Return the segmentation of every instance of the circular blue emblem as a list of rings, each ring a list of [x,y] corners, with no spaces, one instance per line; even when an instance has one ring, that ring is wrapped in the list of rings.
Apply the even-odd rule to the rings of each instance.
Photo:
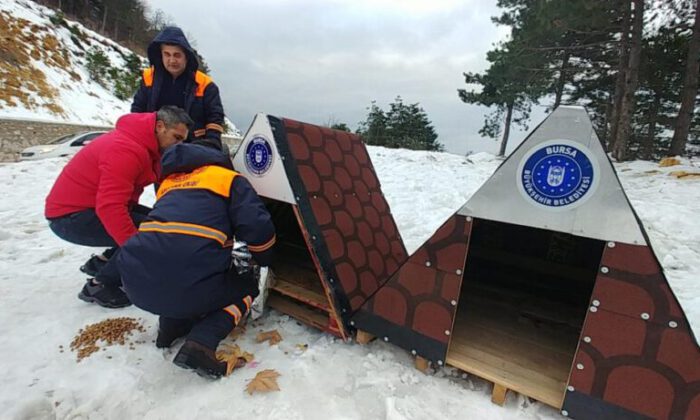
[[[551,208],[568,207],[591,195],[598,180],[597,163],[588,150],[583,145],[573,142],[564,140],[543,142],[536,148],[528,152],[521,163],[518,173],[520,192],[537,204]]]
[[[268,171],[271,166],[273,158],[272,149],[268,140],[261,135],[257,135],[247,144],[245,152],[245,165],[249,172],[254,175],[261,176]]]

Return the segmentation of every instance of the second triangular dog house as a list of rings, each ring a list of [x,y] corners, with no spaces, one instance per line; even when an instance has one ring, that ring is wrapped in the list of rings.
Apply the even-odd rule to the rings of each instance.
[[[700,351],[688,321],[668,284],[661,267],[583,108],[561,106],[541,123],[458,212],[448,219],[354,315],[350,324],[361,330],[389,341],[435,363],[452,365],[494,382],[494,394],[512,389],[561,409],[563,414],[578,418],[700,418]]]
[[[275,262],[271,269],[274,279],[268,301],[271,306],[306,323],[344,338],[348,337],[347,329],[349,318],[407,258],[407,253],[381,188],[365,146],[359,137],[354,134],[258,113],[233,158],[234,167],[248,179],[265,202],[273,217],[278,237]]]

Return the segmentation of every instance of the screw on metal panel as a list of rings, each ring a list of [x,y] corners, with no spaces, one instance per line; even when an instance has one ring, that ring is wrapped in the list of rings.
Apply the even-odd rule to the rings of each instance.
[[[642,319],[646,320],[650,319],[650,315],[649,314],[645,312],[646,313],[642,313],[641,316]]]
[[[296,201],[300,201],[300,197],[298,196],[295,197]]]
[[[451,302],[450,302],[452,306],[456,306],[457,305],[457,301],[455,300],[451,300]]]
[[[470,222],[472,221],[472,217],[471,216],[467,216],[466,219],[469,223]]]
[[[389,340],[388,336],[386,336],[382,339],[386,342],[390,341]]]
[[[417,354],[416,350],[411,350],[411,354],[415,356],[416,354],[417,356]]]
[[[575,390],[573,386],[569,385],[568,387],[567,385],[567,390],[571,392],[573,392]]]
[[[577,363],[576,367],[578,370],[582,370],[584,369],[584,365],[581,363]]]
[[[317,195],[313,195],[313,199],[317,199],[318,198]]]
[[[592,304],[597,307],[600,306],[600,302],[598,300],[594,300],[593,299]]]
[[[355,322],[354,321],[350,321],[350,325],[354,326],[355,324]]]
[[[445,335],[449,335],[448,336],[450,335],[450,331],[449,330],[445,330]]]
[[[458,269],[457,268],[456,273],[457,275],[461,275],[462,274],[462,270]]]
[[[607,246],[610,248],[614,248],[616,246],[615,242],[611,242],[613,241],[609,242],[608,241]]]
[[[441,360],[439,360],[437,361],[438,365],[442,366],[443,365],[443,361]]]
[[[595,313],[596,311],[597,313],[598,308],[594,306],[592,306],[591,308],[590,306],[590,311]]]
[[[600,269],[602,273],[607,274],[609,272],[609,268],[604,266],[602,267],[600,268],[602,269]]]
[[[586,335],[583,339],[584,342],[589,343],[592,341],[591,337],[587,336]]]
[[[669,324],[669,327],[673,328],[677,328],[678,325],[677,322],[673,321],[669,321],[668,326]]]
[[[430,261],[426,261],[425,264],[426,267],[430,267],[431,265]]]
[[[286,160],[286,157],[284,156],[281,157],[282,160]]]
[[[346,307],[345,309],[344,307],[342,310],[342,313],[346,313],[347,311]]]
[[[314,234],[312,237],[312,240],[316,240],[316,236]]]
[[[562,410],[561,413],[563,416],[568,417],[568,412],[566,410]]]

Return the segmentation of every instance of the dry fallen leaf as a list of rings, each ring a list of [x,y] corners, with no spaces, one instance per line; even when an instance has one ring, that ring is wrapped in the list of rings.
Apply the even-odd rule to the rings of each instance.
[[[216,352],[216,356],[218,360],[227,362],[227,367],[226,376],[228,376],[237,368],[239,368],[250,362],[254,359],[254,355],[250,353],[242,351],[237,345],[230,345],[226,344],[221,346],[221,349]]]
[[[257,334],[256,339],[257,342],[260,343],[265,341],[269,341],[270,346],[277,344],[282,341],[282,337],[276,329],[271,331],[263,332]]]
[[[659,164],[660,167],[667,167],[679,165],[681,164],[680,160],[674,157],[666,157],[661,160]]]
[[[281,375],[273,369],[268,369],[257,373],[257,375],[247,384],[246,390],[250,396],[251,395],[256,392],[262,392],[279,391],[280,389],[277,383],[277,378]]]
[[[682,179],[691,179],[700,177],[700,173],[683,171],[674,171],[669,173],[669,175],[674,176],[677,178]]]

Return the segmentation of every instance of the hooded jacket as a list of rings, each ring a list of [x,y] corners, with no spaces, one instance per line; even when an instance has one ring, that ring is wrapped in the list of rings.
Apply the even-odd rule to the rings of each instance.
[[[163,180],[158,190],[156,203],[147,220],[140,225],[138,234],[132,237],[121,249],[118,262],[124,288],[132,302],[137,306],[153,313],[174,318],[187,318],[223,308],[231,303],[231,297],[237,294],[246,295],[239,288],[244,287],[227,277],[231,262],[231,243],[233,238],[246,242],[255,260],[261,265],[269,265],[275,239],[274,226],[266,208],[248,181],[232,169],[230,159],[220,151],[194,144],[178,144],[168,149],[163,156]]]
[[[188,141],[212,146],[221,150],[221,134],[223,130],[224,111],[221,101],[218,87],[209,76],[198,70],[198,61],[195,53],[180,28],[174,27],[165,27],[149,45],[147,51],[151,67],[143,71],[140,88],[135,95],[131,108],[131,112],[152,112],[158,110],[158,99],[165,89],[174,89],[177,84],[165,85],[164,80],[173,80],[163,65],[161,51],[161,44],[179,45],[185,52],[187,59],[187,65],[183,74],[178,77],[185,77],[184,108],[194,122]],[[169,96],[178,95],[181,92],[168,92]]]
[[[108,234],[120,245],[137,232],[128,211],[132,205],[137,204],[144,187],[155,182],[160,174],[160,154],[158,142],[155,132],[156,118],[155,113],[126,114],[117,121],[115,130],[98,137],[80,150],[66,165],[55,182],[45,202],[45,217],[56,218],[88,209],[94,209]]]

